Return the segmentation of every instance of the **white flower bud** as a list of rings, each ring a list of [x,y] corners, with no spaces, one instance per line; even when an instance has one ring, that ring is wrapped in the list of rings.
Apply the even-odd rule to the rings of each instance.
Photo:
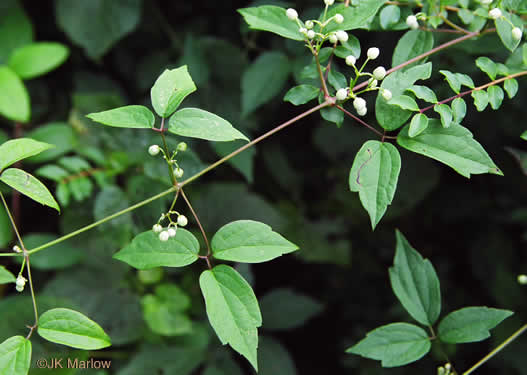
[[[382,91],[382,95],[385,100],[387,101],[391,100],[392,96],[392,92],[391,91],[387,89],[383,89]]]
[[[347,32],[346,32],[342,30],[338,30],[336,33],[336,36],[339,41],[343,42],[347,42],[349,37]]]
[[[311,30],[310,29],[307,33],[307,37],[310,39],[313,39],[314,38],[316,34],[315,35],[315,31]]]
[[[512,38],[515,40],[521,40],[522,36],[522,30],[518,27],[514,27],[512,30]]]
[[[333,5],[334,4],[334,0],[324,0],[324,3],[329,6]]]
[[[412,29],[417,29],[419,26],[417,19],[415,15],[409,15],[406,20],[406,25]]]
[[[184,152],[186,151],[188,146],[187,145],[185,142],[180,142],[179,144],[178,142],[177,149],[179,151]]]
[[[314,22],[310,20],[309,20],[305,22],[305,25],[307,29],[312,29],[314,26]]]
[[[24,288],[24,286],[22,286],[16,285],[16,290],[19,292],[23,292]]]
[[[359,109],[358,108],[357,112],[359,116],[363,116],[366,115],[367,111],[367,107],[363,107]]]
[[[378,84],[378,81],[374,78],[373,77],[368,80],[368,86],[372,88],[376,88]]]
[[[186,226],[188,223],[188,219],[183,215],[179,215],[177,219],[177,224],[182,227]]]
[[[367,56],[370,60],[374,60],[375,59],[379,56],[380,52],[380,51],[378,48],[374,47],[367,49]]]
[[[174,174],[176,178],[181,178],[184,174],[184,170],[182,168],[178,167],[174,169]]]
[[[168,240],[170,236],[168,231],[162,231],[159,235],[159,239],[164,242]]]
[[[354,108],[358,111],[363,108],[366,108],[366,101],[362,98],[358,97],[354,100],[353,104]]]
[[[148,150],[148,152],[151,156],[155,156],[159,154],[160,151],[160,147],[157,145],[151,145]]]
[[[489,11],[489,17],[496,20],[502,17],[502,13],[500,9],[498,8],[494,8]]]
[[[523,285],[527,285],[527,275],[523,274],[519,275],[517,279],[519,284]]]
[[[292,8],[290,8],[286,10],[286,14],[289,19],[293,21],[297,20],[298,18],[298,14],[296,10]]]
[[[12,249],[15,253],[20,253],[22,252],[21,248],[17,245],[14,245]]]
[[[335,22],[338,24],[342,24],[344,20],[344,17],[339,13],[337,13],[334,17]]]
[[[338,41],[338,37],[337,39],[336,33],[335,35],[334,33],[329,36],[329,41],[334,44],[335,43],[339,42]]]
[[[356,58],[352,55],[348,55],[347,57],[346,55],[345,61],[348,66],[354,66],[356,62]]]
[[[159,224],[155,224],[154,226],[153,224],[152,230],[156,233],[160,233],[163,229],[163,227]]]
[[[373,77],[378,80],[383,80],[386,75],[386,71],[384,67],[380,66],[375,69],[374,69],[373,73]]]
[[[172,227],[169,227],[167,231],[169,235],[169,237],[174,237],[176,234],[176,229]]]
[[[308,30],[304,27],[301,27],[299,30],[300,33],[305,34],[306,34]]]
[[[339,101],[345,100],[348,96],[348,89],[346,88],[341,88],[336,92],[336,96],[337,100],[341,100]]]
[[[16,280],[16,285],[17,287],[21,287],[23,291],[23,289],[25,285],[27,280],[23,277],[24,276],[19,275]]]

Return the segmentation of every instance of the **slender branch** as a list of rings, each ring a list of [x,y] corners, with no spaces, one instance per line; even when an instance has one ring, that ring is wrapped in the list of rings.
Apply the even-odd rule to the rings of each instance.
[[[394,67],[390,69],[385,73],[388,75],[409,65],[422,59],[438,52],[444,49],[472,38],[481,34],[480,32],[475,31],[445,43],[434,48],[405,62]],[[353,91],[356,91],[367,85],[369,83],[366,81],[360,84],[353,87]]]
[[[33,306],[34,311],[35,321],[34,325],[30,327],[30,331],[27,336],[26,339],[30,338],[33,332],[37,327],[39,318],[38,311],[35,294],[34,291],[33,282],[31,272],[30,261],[28,253],[26,252],[25,258],[27,265],[28,278],[30,289]]]
[[[523,333],[527,330],[527,324],[525,324],[512,335],[497,347],[479,361],[468,370],[463,373],[463,375],[469,375],[482,365],[493,357],[507,346]]]
[[[118,212],[108,216],[102,219],[59,238],[37,247],[27,252],[30,255],[36,253],[49,247],[62,242],[68,239],[98,226],[122,215],[132,211],[164,196],[174,192],[180,188],[178,186],[174,186],[169,189],[129,207]]]
[[[177,187],[177,181],[172,167],[168,159],[167,161],[166,159],[169,172],[169,175],[173,185]],[[162,139],[163,145],[165,152],[165,158],[169,158],[170,153],[166,140],[166,136],[165,138],[164,132],[161,131],[160,134]],[[164,122],[164,119],[161,121]],[[163,128],[163,125],[160,127]]]
[[[12,226],[19,241],[20,245],[21,245],[23,250],[25,250],[25,247],[22,239],[20,235],[14,219],[11,213],[4,197],[2,193],[0,191],[0,196],[3,204],[10,220]]]
[[[440,18],[448,25],[454,29],[465,34],[469,34],[470,32],[470,31],[463,28],[450,21],[449,19],[441,15],[440,14]]]
[[[318,72],[321,83],[325,98],[326,98],[330,97],[326,82],[324,76],[319,59],[318,53],[316,54],[315,55],[315,59]]]
[[[348,116],[374,132],[380,136],[384,138],[392,139],[396,139],[398,137],[391,136],[387,136],[370,125],[358,117],[354,115],[341,106],[340,105],[336,105],[336,107]]]
[[[241,147],[207,167],[201,171],[195,174],[184,181],[178,184],[179,187],[182,187],[195,180],[235,156],[247,149],[272,135],[277,132],[285,128],[303,118],[328,106],[334,104],[334,99],[328,98],[327,97],[326,101],[312,108],[289,120],[276,127],[264,134],[250,142]]]
[[[459,98],[472,93],[473,91],[477,91],[485,89],[488,87],[498,84],[509,79],[525,75],[527,75],[527,71],[523,71],[492,81],[487,83],[483,85],[477,87],[473,89],[462,92],[454,96],[450,97],[432,105],[423,108],[418,112],[423,113],[433,108],[438,105],[447,103],[457,98]]]
[[[180,189],[181,193],[182,196],[190,210],[199,227],[207,248],[207,253],[206,257],[208,261],[208,258],[209,258],[211,254],[211,250],[207,236],[203,227],[198,217],[189,200],[183,190],[184,189]],[[210,267],[210,263],[208,262],[209,264],[209,269]]]

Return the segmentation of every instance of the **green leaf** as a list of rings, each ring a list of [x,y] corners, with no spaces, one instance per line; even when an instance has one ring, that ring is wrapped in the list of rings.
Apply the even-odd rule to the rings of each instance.
[[[348,34],[349,38],[347,42],[340,42],[338,46],[334,50],[335,55],[341,58],[345,58],[349,55],[354,55],[357,59],[360,55],[361,51],[360,43],[357,37],[353,36],[355,35]]]
[[[410,68],[403,72],[397,71],[387,76],[382,83],[381,88],[391,90],[394,99],[401,95],[419,79],[426,79],[430,78],[432,67],[432,63],[427,63]],[[411,112],[391,105],[392,100],[386,101],[381,94],[382,90],[380,90],[376,100],[375,109],[375,113],[378,123],[385,129],[389,131],[397,129],[406,123],[412,114]]]
[[[242,174],[246,178],[247,182],[252,183],[254,180],[254,159],[256,155],[256,147],[252,147],[226,161]],[[238,141],[226,142],[213,142],[212,147],[220,157],[224,157],[235,151],[239,148],[243,146],[246,142],[242,140],[236,140]]]
[[[452,90],[457,94],[461,93],[460,92],[461,87],[461,83],[457,75],[456,74],[446,70],[440,70],[439,72],[444,76]]]
[[[494,85],[487,88],[488,99],[492,109],[497,110],[501,105],[504,98],[504,92],[502,88],[500,86]]]
[[[268,52],[262,54],[243,72],[241,85],[242,93],[242,115],[246,116],[262,105],[266,103],[280,92],[286,83],[291,71],[291,65],[288,59],[284,54],[277,52]]]
[[[467,108],[467,106],[463,98],[457,98],[452,101],[451,105],[453,116],[453,121],[458,124],[462,123],[461,122],[464,118],[466,114]]]
[[[22,81],[9,67],[0,65],[0,114],[11,120],[25,123],[29,121],[31,112],[30,105],[30,99],[27,90]]]
[[[419,113],[414,115],[410,123],[408,133],[411,138],[415,137],[421,133],[427,128],[428,124],[428,117],[421,113]]]
[[[30,174],[22,170],[15,168],[9,168],[0,175],[0,180],[21,193],[42,204],[53,208],[60,212],[60,208],[50,192],[40,181]]]
[[[86,116],[92,120],[101,124],[114,127],[131,128],[152,128],[155,123],[155,118],[153,113],[146,107],[139,105],[131,105],[95,113],[91,113]]]
[[[415,100],[409,96],[403,95],[399,96],[391,99],[389,102],[390,105],[395,105],[403,109],[408,110],[415,111],[419,111],[419,108]]]
[[[382,361],[382,367],[395,367],[400,366],[414,362],[418,360],[428,353],[431,347],[431,343],[425,331],[421,327],[406,323],[392,323],[378,328],[368,333],[366,337],[354,346],[346,350],[346,352],[360,355],[364,357]]]
[[[370,19],[377,14],[378,11],[385,2],[382,0],[362,0],[355,6],[346,6],[342,4],[330,7],[327,13],[327,18],[333,17],[335,14],[340,13],[344,17],[344,21],[341,25],[334,22],[329,23],[324,30],[326,33],[331,31],[342,30],[351,30],[360,28],[366,26]]]
[[[309,296],[299,293],[287,288],[278,288],[270,291],[261,299],[260,304],[262,313],[265,323],[265,329],[277,331],[288,330],[301,327],[309,320],[321,313],[323,309],[323,305]]]
[[[517,94],[519,86],[517,80],[513,78],[505,80],[504,84],[504,88],[507,93],[508,96],[510,100],[511,99]]]
[[[169,121],[169,126],[168,130],[172,133],[177,135],[208,140],[215,141],[231,141],[237,139],[250,140],[236,129],[226,120],[212,113],[196,108],[185,108],[178,111],[172,115]]]
[[[479,69],[487,74],[492,81],[496,78],[497,70],[497,65],[489,58],[484,56],[476,59],[476,65]]]
[[[472,91],[471,96],[473,97],[474,101],[474,106],[475,104],[477,110],[481,112],[482,111],[487,107],[489,100],[488,93],[484,90],[474,90],[476,91]]]
[[[457,79],[460,84],[466,86],[470,88],[475,88],[474,82],[473,81],[471,77],[465,74],[460,73],[456,73],[455,75]]]
[[[99,325],[79,312],[70,309],[60,308],[56,308],[47,311],[41,315],[39,321],[38,332],[40,336],[49,341],[75,348],[87,350],[95,350],[104,348],[110,346],[111,342],[110,338]]]
[[[16,281],[16,277],[9,271],[3,266],[0,266],[0,284],[14,283]]]
[[[437,98],[433,90],[425,86],[417,85],[413,85],[406,90],[409,91],[413,92],[416,97],[425,101],[429,103],[433,103],[434,104],[438,102]]]
[[[379,16],[380,24],[383,29],[388,29],[395,24],[400,21],[400,9],[398,6],[394,5],[386,5],[381,11]]]
[[[153,107],[157,114],[164,118],[168,117],[175,112],[183,100],[190,94],[196,91],[196,87],[191,77],[188,72],[188,67],[185,65],[173,70],[166,69],[158,78],[151,89],[151,99]]]
[[[277,6],[269,5],[265,5],[263,6],[238,9],[238,11],[243,17],[251,29],[267,31],[277,34],[285,38],[301,41],[304,39],[303,35],[299,32],[299,28],[296,22],[289,19],[286,15],[286,9]]]
[[[394,259],[394,266],[389,269],[390,281],[394,292],[401,303],[408,312],[415,320],[424,325],[431,326],[437,321],[441,310],[441,300],[439,279],[432,264],[428,259],[424,259],[410,244],[406,239],[402,233],[396,230],[396,251]]]
[[[271,227],[260,222],[248,220],[239,220],[225,225],[218,230],[212,239],[211,244],[213,254],[215,258],[230,261],[250,263],[259,263],[268,261],[276,258],[282,255],[298,250],[298,247],[284,238],[279,234],[273,231]]]
[[[256,370],[258,370],[257,359],[258,334],[256,329],[262,325],[262,319],[258,302],[250,285],[231,267],[224,265],[219,265],[210,270],[204,271],[199,278],[200,286],[205,300],[207,315],[212,326],[223,345],[228,344],[247,359]]]
[[[21,160],[38,154],[53,147],[53,145],[41,142],[28,138],[18,138],[16,139],[10,140],[0,145],[0,171],[9,166]]]
[[[134,238],[131,243],[114,255],[113,258],[120,260],[138,269],[147,269],[161,266],[170,267],[182,267],[190,264],[194,262],[198,259],[199,245],[198,241],[192,233],[182,228],[178,228],[175,236],[164,242],[160,241],[158,235],[151,230],[141,233]]]
[[[0,208],[0,247],[7,247],[13,238],[14,234],[11,223],[4,206],[2,205]]]
[[[56,158],[73,150],[79,143],[77,135],[72,126],[66,123],[57,122],[40,125],[34,130],[26,134],[27,137],[35,140],[53,145],[54,147],[40,154],[30,157],[26,162],[37,163],[41,163],[56,159]]]
[[[386,211],[388,205],[392,202],[395,192],[401,166],[401,161],[399,153],[395,147],[391,144],[372,140],[365,143],[358,152],[356,156],[350,171],[349,180],[350,191],[359,192],[360,201],[368,213],[371,221],[372,229],[374,229]]]
[[[310,85],[300,85],[292,88],[288,91],[284,97],[284,101],[288,101],[295,105],[301,105],[306,103],[317,97],[320,91],[320,88]]]
[[[87,2],[83,0],[57,0],[55,4],[55,13],[56,21],[59,26],[73,42],[83,48],[90,58],[97,60],[109,51],[114,44],[133,31],[139,24],[141,16],[142,6],[142,0],[103,0]]]
[[[23,46],[12,52],[7,64],[21,79],[31,79],[45,74],[53,70],[62,64],[69,57],[69,49],[64,44],[53,42],[39,42]]]
[[[453,114],[451,108],[446,104],[441,104],[439,105],[434,106],[434,111],[438,113],[439,114],[441,119],[441,123],[444,128],[449,128],[452,122]]]
[[[35,173],[37,176],[46,178],[52,180],[56,182],[60,182],[61,181],[70,175],[66,170],[58,166],[52,164],[48,164],[36,170]]]
[[[518,27],[523,30],[523,20],[517,16],[511,14],[507,12],[502,9],[503,16],[495,20],[495,24],[498,35],[505,47],[513,53],[516,48],[520,44],[521,40],[515,40],[512,36],[512,31],[513,27]]]
[[[261,375],[297,375],[297,373],[292,356],[281,343],[274,339],[268,336],[260,336],[260,340],[258,354],[259,369],[258,374]],[[232,374],[224,374],[228,375]]]
[[[491,173],[492,174],[503,175],[500,169],[496,166],[482,146],[474,139],[472,133],[467,129],[458,124],[453,124],[448,128],[443,128],[440,121],[435,119],[430,119],[427,129],[419,135],[413,138],[409,137],[408,132],[409,125],[402,129],[397,138],[397,143],[401,146],[409,150],[426,156],[439,161],[451,167],[462,175],[468,178],[473,174]]]
[[[0,375],[27,375],[31,365],[31,360],[32,346],[30,341],[21,336],[14,336],[9,338],[0,344]]]
[[[399,40],[394,50],[392,60],[392,67],[395,67],[411,59],[428,51],[433,48],[434,42],[433,33],[427,32],[420,30],[409,30]],[[412,67],[418,65],[417,61],[403,68],[403,70],[407,70]]]
[[[489,330],[494,328],[504,320],[514,313],[511,311],[485,307],[466,307],[448,314],[440,323],[438,329],[438,334],[441,341],[448,343],[458,343],[479,342],[491,336]]]
[[[0,64],[6,62],[13,51],[20,47],[30,43],[33,41],[33,27],[31,21],[25,13],[24,8],[21,6],[19,1],[12,1],[7,3],[9,4],[2,8],[0,14],[0,47]]]

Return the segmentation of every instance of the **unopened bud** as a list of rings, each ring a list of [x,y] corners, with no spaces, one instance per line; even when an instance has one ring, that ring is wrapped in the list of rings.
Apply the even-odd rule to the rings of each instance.
[[[334,17],[335,22],[338,24],[342,24],[344,20],[344,18],[341,14],[337,13]]]
[[[502,13],[500,9],[498,8],[494,8],[489,11],[489,17],[496,20],[502,17]]]
[[[347,65],[350,66],[354,66],[356,62],[356,58],[352,55],[348,55],[345,60]]]
[[[298,14],[296,10],[292,8],[290,8],[286,10],[286,14],[289,19],[293,21],[297,20],[298,18]]]

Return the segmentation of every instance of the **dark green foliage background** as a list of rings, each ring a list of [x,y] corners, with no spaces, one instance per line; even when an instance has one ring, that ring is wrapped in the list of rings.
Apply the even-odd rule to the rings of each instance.
[[[472,305],[484,305],[516,311],[514,316],[494,330],[493,338],[482,343],[446,348],[458,371],[467,369],[524,322],[527,315],[527,290],[516,283],[516,275],[527,272],[527,176],[505,147],[527,149],[519,136],[526,128],[525,89],[522,80],[517,98],[506,100],[500,111],[477,112],[468,100],[469,111],[464,122],[506,176],[479,175],[466,179],[440,163],[403,150],[401,175],[394,202],[374,233],[356,194],[349,192],[348,174],[356,152],[364,141],[377,136],[347,119],[340,129],[314,114],[263,142],[238,158],[244,176],[230,164],[223,165],[185,188],[210,237],[219,227],[234,219],[259,219],[301,247],[299,252],[268,263],[242,268],[243,273],[251,272],[258,300],[273,290],[287,288],[316,300],[320,306],[306,304],[318,315],[304,322],[303,310],[290,312],[277,302],[265,305],[271,320],[267,329],[264,307],[260,364],[262,374],[318,374],[432,373],[444,360],[437,352],[407,368],[382,370],[379,363],[343,353],[373,328],[392,321],[410,321],[390,289],[387,269],[392,263],[395,245],[395,228],[399,228],[418,251],[433,262],[440,278],[444,312]],[[271,34],[250,32],[235,9],[249,5],[242,1],[114,1],[118,4],[140,4],[140,21],[133,31],[109,47],[106,54],[93,58],[70,40],[58,24],[57,7],[70,7],[65,17],[73,17],[85,0],[69,1],[22,2],[34,25],[36,40],[62,41],[73,50],[66,64],[42,78],[27,82],[32,100],[32,122],[22,130],[27,135],[48,122],[68,122],[79,142],[68,150],[68,156],[88,145],[98,150],[104,158],[90,161],[92,167],[107,171],[104,187],[97,183],[81,202],[71,202],[59,216],[23,197],[20,226],[24,234],[43,232],[64,234],[170,187],[162,162],[147,155],[147,146],[158,141],[154,134],[138,130],[107,129],[90,121],[83,115],[125,104],[149,104],[149,89],[162,69],[187,64],[199,90],[182,103],[219,114],[252,139],[302,111],[281,99],[294,82],[293,75],[277,97],[246,117],[241,116],[241,76],[252,60],[271,50],[286,54],[293,69],[300,69],[309,59],[301,44]],[[138,298],[154,288],[140,283],[135,270],[110,258],[136,234],[151,227],[165,208],[166,201],[154,203],[69,241],[68,245],[85,253],[79,264],[60,270],[34,270],[41,312],[50,307],[76,307],[100,323],[114,341],[107,354],[112,360],[112,374],[248,374],[252,371],[238,355],[224,350],[209,328],[197,277],[206,264],[197,264],[187,269],[164,269],[163,281],[177,283],[192,299],[189,315],[195,323],[194,334],[165,339],[146,328]],[[433,85],[441,100],[452,95],[438,70],[443,69],[470,74],[477,85],[488,81],[472,62],[484,52],[501,63],[509,57],[495,35],[477,43],[467,42],[434,57]],[[0,288],[0,342],[15,334],[25,334],[25,324],[32,323],[30,297],[16,295],[13,287]],[[478,373],[527,374],[527,337],[522,337]],[[228,145],[186,140],[194,154],[181,162],[188,177],[229,150]],[[390,66],[392,51],[403,32],[356,32],[364,52],[371,45],[382,49],[378,65]],[[34,359],[63,349],[35,338]],[[295,8],[314,14],[323,1],[296,1]],[[104,18],[106,26],[119,23],[120,12],[108,12]],[[0,128],[12,137],[14,124],[0,118]],[[66,20],[80,28],[91,20],[76,17]],[[29,172],[45,164],[40,162],[23,165]],[[7,262],[6,267],[15,273],[19,265]],[[366,118],[374,123],[373,107]],[[100,353],[78,354],[96,358]],[[110,32],[99,29],[101,39]],[[437,34],[436,45],[446,37]],[[49,256],[62,257],[49,249]],[[54,182],[46,181],[54,192]]]

